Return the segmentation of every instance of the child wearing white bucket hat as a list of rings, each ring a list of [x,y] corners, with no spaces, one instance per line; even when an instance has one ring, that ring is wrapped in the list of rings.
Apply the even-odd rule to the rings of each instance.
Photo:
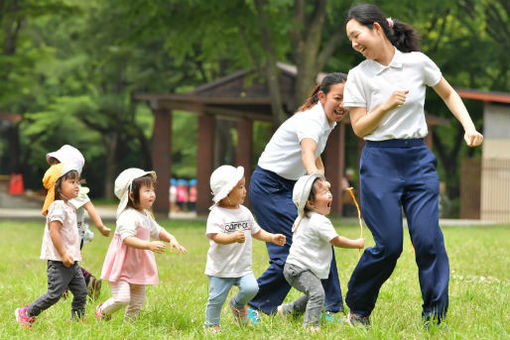
[[[294,186],[292,198],[298,210],[298,215],[293,226],[293,241],[284,268],[283,274],[288,283],[297,290],[305,293],[305,295],[292,302],[280,305],[277,309],[279,315],[291,314],[295,315],[305,313],[303,325],[313,331],[320,331],[320,316],[324,306],[325,293],[320,280],[328,278],[332,256],[332,246],[344,248],[364,248],[364,239],[352,240],[338,235],[330,220],[326,216],[330,213],[332,200],[330,185],[321,173],[300,177]]]
[[[85,210],[88,214],[94,224],[103,236],[109,236],[111,230],[103,224],[102,220],[88,196],[89,189],[80,185],[80,192],[77,197],[69,200],[68,202],[76,211],[78,231],[81,239],[80,246],[80,250],[86,244],[92,241],[94,234],[90,229],[88,223],[85,222]],[[46,160],[51,165],[62,163],[68,164],[77,170],[80,175],[85,162],[83,155],[78,149],[70,145],[66,144],[56,151],[52,152],[46,154]],[[100,293],[102,282],[89,272],[86,268],[81,267],[86,286],[87,286],[89,295],[92,299],[97,299]],[[68,296],[68,290],[65,291],[64,298]]]
[[[207,222],[206,234],[209,239],[210,247],[208,252],[205,273],[209,278],[209,297],[205,313],[204,331],[219,332],[221,309],[233,284],[239,287],[239,292],[230,300],[229,305],[237,321],[242,325],[246,325],[248,308],[247,302],[253,298],[258,291],[258,285],[252,270],[252,237],[267,242],[283,246],[286,241],[285,235],[269,233],[260,228],[250,211],[243,204],[246,194],[244,168],[224,165],[216,169],[210,177],[210,184],[212,192],[214,205],[211,207]]]
[[[176,238],[161,227],[154,219],[149,211],[156,198],[154,190],[156,175],[154,171],[146,171],[136,168],[129,168],[120,173],[115,182],[115,194],[120,201],[117,211],[116,231],[107,252],[102,269],[101,278],[109,282],[112,293],[112,298],[97,306],[95,318],[105,320],[110,320],[112,314],[126,305],[124,320],[129,321],[134,320],[138,315],[145,299],[145,286],[158,284],[158,273],[154,253],[163,253],[166,247],[162,241],[169,242],[170,251],[176,248],[177,254],[188,252],[180,245]],[[151,238],[156,240],[151,242]]]

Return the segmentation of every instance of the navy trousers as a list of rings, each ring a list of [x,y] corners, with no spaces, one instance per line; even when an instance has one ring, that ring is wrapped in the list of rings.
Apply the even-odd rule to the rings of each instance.
[[[374,308],[380,288],[390,276],[403,249],[402,206],[406,215],[410,236],[414,247],[423,301],[423,318],[436,317],[439,321],[446,316],[448,305],[449,264],[444,244],[443,236],[438,221],[439,180],[436,170],[437,159],[424,144],[422,139],[411,139],[407,140],[391,140],[380,142],[367,142],[362,152],[360,164],[360,180],[362,215],[375,240],[375,246],[365,250],[349,281],[346,302],[352,312],[368,317]]]
[[[292,225],[297,216],[297,209],[292,200],[292,192],[295,181],[285,179],[272,172],[257,167],[251,177],[249,191],[252,208],[258,223],[265,230],[272,233],[280,233],[285,235],[287,239],[286,243],[283,247],[270,243],[266,243],[271,265],[267,269],[257,280],[259,287],[258,293],[249,305],[267,314],[275,313],[278,306],[283,302],[291,287],[284,278],[283,270],[292,242]],[[325,303],[325,310],[334,313],[344,310],[342,296],[334,252],[328,279],[321,280],[326,294]]]

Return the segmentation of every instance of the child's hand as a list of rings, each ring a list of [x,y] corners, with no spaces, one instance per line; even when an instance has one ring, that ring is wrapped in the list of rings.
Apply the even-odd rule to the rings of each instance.
[[[74,263],[74,258],[70,254],[66,252],[62,257],[62,261],[65,267],[69,267],[73,265]]]
[[[170,250],[168,251],[172,252],[174,248],[175,249],[177,254],[183,253],[181,254],[186,254],[187,252],[187,250],[177,242],[178,241],[174,239],[169,242],[170,246]]]
[[[234,242],[240,243],[244,243],[245,241],[245,235],[243,230],[238,230],[238,231],[233,234],[232,234]]]
[[[285,244],[286,240],[286,236],[285,236],[282,234],[274,234],[273,233],[271,242],[278,245],[283,246]]]
[[[357,248],[362,249],[364,248],[364,239],[362,238],[360,238],[356,240],[357,244],[358,244],[357,247]]]
[[[103,236],[104,236],[108,237],[110,234],[111,229],[103,225],[97,227]]]
[[[160,241],[151,241],[153,242],[149,242],[149,250],[150,250],[156,253],[163,253],[166,247],[166,244]]]

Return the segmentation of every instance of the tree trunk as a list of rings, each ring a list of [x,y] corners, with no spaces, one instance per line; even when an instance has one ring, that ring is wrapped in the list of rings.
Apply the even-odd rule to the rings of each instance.
[[[104,136],[103,141],[106,151],[105,165],[104,178],[104,197],[108,199],[114,199],[114,183],[116,172],[116,159],[118,139],[118,134],[115,132]]]
[[[277,127],[288,118],[283,109],[283,105],[281,97],[280,87],[278,81],[279,71],[276,65],[277,61],[276,52],[273,45],[268,27],[267,19],[263,7],[265,2],[262,0],[256,0],[254,1],[257,12],[257,22],[261,33],[262,41],[262,45],[267,57],[265,65],[265,71],[270,95],[273,123]]]

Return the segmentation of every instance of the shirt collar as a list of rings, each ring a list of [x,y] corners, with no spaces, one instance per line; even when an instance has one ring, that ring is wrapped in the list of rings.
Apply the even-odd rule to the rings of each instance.
[[[402,53],[398,49],[394,47],[395,53],[389,65],[385,66],[373,60],[369,60],[371,68],[375,74],[375,75],[379,75],[380,74],[387,69],[392,68],[401,68],[403,67],[402,60]]]
[[[315,109],[320,113],[320,121],[322,126],[324,130],[331,130],[335,127],[337,123],[335,122],[334,122],[331,124],[330,125],[327,119],[326,114],[322,105],[320,101],[318,101],[316,107],[315,105]]]

